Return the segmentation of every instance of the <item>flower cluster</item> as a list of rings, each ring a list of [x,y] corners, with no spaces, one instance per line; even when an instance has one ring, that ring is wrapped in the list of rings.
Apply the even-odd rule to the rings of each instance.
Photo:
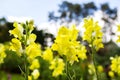
[[[120,42],[120,35],[118,35],[117,34],[118,38],[116,42]],[[116,26],[118,26],[117,31],[118,32],[120,32],[120,24],[118,25]]]
[[[64,68],[65,64],[64,65],[63,59],[59,58],[56,58],[54,59],[50,62],[51,66],[49,67],[52,71],[53,70],[52,76],[57,77],[59,75],[63,73]]]
[[[83,37],[83,40],[85,40],[90,44],[95,47],[96,50],[100,50],[98,49],[103,48],[102,38],[103,34],[101,31],[101,28],[98,24],[98,22],[96,22],[92,19],[94,18],[90,18],[88,19],[84,19],[84,23],[83,28],[84,26],[85,30]]]
[[[53,51],[57,51],[60,56],[65,56],[67,61],[69,61],[70,64],[73,64],[75,60],[76,61],[79,61],[79,58],[83,60],[87,58],[86,54],[86,50],[85,46],[81,45],[79,41],[77,41],[78,33],[79,31],[76,29],[75,25],[73,25],[69,28],[68,28],[64,26],[63,26],[59,29],[58,34],[54,42],[54,43],[51,48]]]
[[[56,37],[55,41],[54,42],[50,48],[48,48],[44,51],[42,56],[44,60],[47,60],[50,64],[50,65],[49,69],[53,70],[52,76],[57,77],[57,76],[62,74],[65,66],[64,60],[70,63],[71,65],[72,63],[73,65],[74,61],[79,61],[79,59],[82,59],[83,60],[87,58],[86,54],[86,50],[85,46],[81,45],[79,41],[77,41],[78,33],[79,32],[76,28],[74,24],[73,26],[72,26],[69,28],[68,28],[64,26],[63,26],[59,29],[58,34]]]
[[[118,73],[116,74],[120,75],[120,56],[115,56],[117,57],[113,57],[109,58],[111,59],[111,65],[110,66],[111,70],[109,74],[110,76],[112,73],[113,72],[114,73]],[[112,75],[113,76],[115,74]],[[111,74],[110,74],[110,73],[111,73]]]
[[[53,70],[52,76],[56,77],[62,74],[64,69],[65,63],[64,65],[63,59],[62,59],[58,57],[56,57],[54,58],[52,50],[49,48],[47,48],[44,52],[42,56],[44,57],[42,58],[50,63],[50,65],[49,69],[52,70]]]
[[[9,31],[11,35],[15,36],[14,37],[11,41],[11,43],[10,50],[14,51],[19,55],[17,56],[22,56],[24,57],[26,61],[26,65],[29,64],[29,69],[34,72],[31,73],[31,76],[29,76],[28,77],[29,80],[33,80],[32,79],[36,80],[39,76],[40,74],[38,68],[40,68],[40,65],[38,59],[35,57],[41,56],[41,54],[40,45],[36,43],[35,44],[36,36],[36,35],[32,33],[32,32],[34,28],[34,24],[32,20],[28,22],[25,23],[27,24],[22,23],[20,24],[16,22],[13,24],[14,28],[14,29]],[[29,75],[29,73],[27,74]]]
[[[3,44],[0,44],[0,63],[1,65],[4,61],[5,56],[6,58],[5,48]]]
[[[95,73],[95,66],[92,64],[88,64],[88,71],[90,75],[96,74]],[[103,67],[100,65],[97,66],[97,71],[100,73],[104,72],[103,71]]]
[[[116,73],[119,77],[120,75],[120,61],[119,63],[120,59],[120,56],[116,56],[114,57],[110,57],[111,61],[110,69],[111,69],[108,73],[109,76],[113,78],[113,76],[114,78]],[[120,32],[120,24],[116,26],[119,28],[117,28],[117,32],[119,33]],[[120,42],[120,36],[118,33],[117,38],[118,37],[117,41],[115,42]]]

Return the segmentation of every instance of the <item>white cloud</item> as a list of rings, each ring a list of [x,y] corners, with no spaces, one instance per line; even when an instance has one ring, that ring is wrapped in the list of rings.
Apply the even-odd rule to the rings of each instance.
[[[31,17],[26,17],[20,16],[22,17],[11,16],[7,16],[7,20],[10,22],[14,22],[15,21],[20,22],[24,22],[34,19]]]

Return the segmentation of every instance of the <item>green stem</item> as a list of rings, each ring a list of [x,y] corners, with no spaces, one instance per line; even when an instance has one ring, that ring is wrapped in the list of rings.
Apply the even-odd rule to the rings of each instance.
[[[72,79],[69,77],[68,68],[68,63],[66,58],[65,60],[67,61],[65,62],[66,66],[65,69],[67,78],[70,80]]]
[[[95,72],[97,80],[99,80],[99,77],[97,71],[97,65],[95,59],[96,50],[95,50],[93,46],[92,47],[92,56],[93,64],[95,68]]]
[[[24,55],[25,61],[24,66],[25,64],[25,80],[28,80],[28,71],[29,73],[28,66],[27,59],[26,55]]]
[[[65,63],[66,64],[65,69],[66,75],[68,78],[70,80],[68,74],[68,70],[67,59]]]
[[[27,58],[26,52],[25,51],[24,54],[25,64],[24,63],[25,67],[25,80],[28,80],[29,71]],[[25,30],[26,33],[25,42],[24,46],[25,44],[25,50],[26,51],[27,44],[28,34],[28,30],[26,25]]]

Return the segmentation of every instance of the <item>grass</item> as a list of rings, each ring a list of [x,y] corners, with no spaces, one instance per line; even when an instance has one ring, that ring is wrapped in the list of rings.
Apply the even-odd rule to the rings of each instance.
[[[14,74],[3,72],[5,71],[0,71],[0,80],[24,80],[24,78],[19,74]],[[8,79],[9,75],[11,77],[12,78]]]

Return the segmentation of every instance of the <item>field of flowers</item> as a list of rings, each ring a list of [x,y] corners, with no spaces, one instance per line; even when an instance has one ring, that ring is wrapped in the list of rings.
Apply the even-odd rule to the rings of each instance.
[[[109,59],[108,62],[107,66],[103,64],[103,63],[107,62],[102,57],[97,54],[100,49],[104,49],[103,39],[103,35],[102,28],[98,23],[100,23],[91,18],[85,18],[83,22],[84,22],[82,28],[83,26],[84,30],[81,41],[79,40],[78,39],[79,32],[80,32],[75,25],[70,26],[69,28],[65,26],[61,26],[59,29],[56,37],[53,44],[49,47],[45,47],[44,50],[41,45],[35,42],[37,37],[33,32],[34,28],[34,23],[31,19],[31,21],[26,21],[26,23],[22,23],[14,22],[13,26],[15,27],[11,30],[9,30],[10,36],[12,36],[11,42],[5,43],[1,43],[0,46],[0,65],[1,69],[0,74],[0,80],[120,80],[120,56],[116,54],[113,54],[116,56],[103,56]],[[120,43],[120,35],[116,35],[118,36],[116,42]],[[118,28],[117,32],[120,32],[120,25],[116,25]],[[10,71],[15,72],[13,73],[9,73]],[[101,60],[102,62],[99,61]],[[7,66],[8,68],[5,67]]]

